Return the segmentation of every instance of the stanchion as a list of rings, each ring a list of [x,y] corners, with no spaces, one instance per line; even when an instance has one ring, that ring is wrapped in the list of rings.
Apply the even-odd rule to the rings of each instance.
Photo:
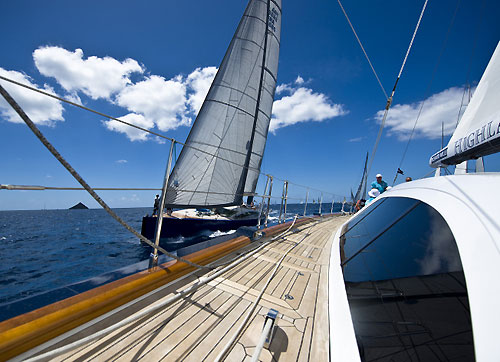
[[[266,229],[268,225],[268,220],[270,208],[270,203],[272,192],[273,180],[273,176],[269,175],[267,175],[270,181],[269,193],[268,194],[267,207],[265,221],[265,225]]]
[[[161,231],[162,227],[163,215],[164,208],[167,191],[168,183],[170,175],[170,171],[172,162],[173,151],[175,143],[175,140],[172,140],[171,143],[167,165],[165,173],[164,181],[162,191],[160,205],[158,212],[156,228],[155,233],[155,247],[153,253],[151,253],[149,263],[149,269],[152,269],[158,265],[158,249]]]
[[[304,216],[305,218],[306,214],[308,199],[309,189],[307,189],[306,194],[306,196],[305,203],[303,216]]]

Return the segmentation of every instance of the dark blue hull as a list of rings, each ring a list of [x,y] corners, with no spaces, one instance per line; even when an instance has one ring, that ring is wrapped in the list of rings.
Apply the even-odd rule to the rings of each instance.
[[[220,220],[198,219],[185,218],[181,219],[175,218],[163,218],[160,238],[169,238],[181,236],[191,236],[196,235],[205,230],[216,231],[225,231],[234,230],[244,226],[256,226],[258,218],[253,218],[228,220]],[[151,240],[155,238],[155,233],[157,217],[149,216],[144,216],[142,222],[142,228],[141,233],[147,238]]]

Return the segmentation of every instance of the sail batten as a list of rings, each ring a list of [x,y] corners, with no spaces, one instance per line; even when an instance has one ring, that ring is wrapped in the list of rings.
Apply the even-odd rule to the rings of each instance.
[[[278,60],[281,16],[281,1],[271,0],[250,0],[192,128],[170,177],[166,203],[172,207],[215,207],[241,204],[243,195],[254,194],[258,178],[267,136],[276,84]]]

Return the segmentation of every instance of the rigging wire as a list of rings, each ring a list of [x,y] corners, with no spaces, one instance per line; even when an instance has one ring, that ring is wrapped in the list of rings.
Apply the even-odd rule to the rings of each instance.
[[[304,239],[312,233],[309,229],[305,236],[299,241],[295,243],[283,253],[285,254],[268,270],[271,272],[266,282],[261,289],[260,293],[254,301],[251,307],[247,309],[246,314],[242,321],[240,323],[238,327],[224,347],[213,361],[219,362],[225,360],[235,344],[241,336],[245,328],[247,328],[248,324],[265,292],[268,287],[285,259],[293,249],[300,245]],[[292,224],[291,224],[290,230],[297,218],[297,215],[296,215]]]
[[[374,68],[362,44],[350,20],[340,0],[338,0],[338,2],[356,38],[368,62],[378,82],[381,89],[385,96],[386,101],[389,97],[386,92]]]
[[[415,37],[420,25],[423,16],[428,2],[428,0],[425,0],[421,13],[416,26],[408,48],[395,83],[390,97],[388,98],[384,114],[374,146],[370,157],[369,164],[367,170],[367,176],[370,172],[374,159],[381,137],[385,123],[387,118],[388,112],[392,103],[396,88],[399,80],[401,76],[414,41]]]
[[[0,84],[0,93],[43,144],[53,155],[87,191],[112,217],[129,231],[141,240],[150,246],[160,251],[164,254],[176,260],[201,269],[211,269],[208,267],[199,265],[178,256],[167,251],[163,248],[154,244],[148,239],[139,233],[129,225],[114,212],[97,194],[63,157],[45,137],[17,103],[4,88]]]
[[[0,184],[0,189],[11,190],[42,190],[40,191],[47,190],[60,190],[69,191],[86,190],[82,187],[58,187],[35,185],[20,185]],[[160,188],[103,188],[93,187],[92,190],[109,191],[154,191],[163,190]]]
[[[465,94],[466,94],[468,90],[467,87],[464,87],[464,91],[463,92],[461,101],[457,116],[457,120],[456,123],[455,128],[457,127],[460,120],[461,113],[464,103]],[[469,102],[470,100],[470,94],[469,96]]]
[[[52,191],[76,191],[87,190],[82,187],[58,187],[35,185],[22,185],[0,184],[0,190],[30,190],[43,191],[47,190]],[[93,187],[92,190],[109,191],[161,191],[163,188],[111,188]],[[176,191],[191,193],[197,193],[222,195],[226,195],[249,196],[249,193],[236,194],[232,193],[199,191],[182,189],[176,189]],[[251,196],[258,197],[263,197],[274,199],[281,199],[283,196],[275,196],[263,195],[256,193]],[[302,200],[302,198],[297,197],[287,196],[286,198],[290,200]],[[344,197],[341,195],[333,195],[335,196]]]
[[[172,141],[176,141],[174,139],[160,134],[133,124],[111,116],[105,114],[69,100],[39,89],[30,86],[5,77],[0,75],[0,79],[33,91],[60,101],[74,106],[93,113],[101,116],[124,124],[159,137],[165,139]]]
[[[85,337],[40,354],[30,357],[34,354],[53,346],[53,345],[73,336],[87,327],[95,325],[96,320],[98,322],[121,311],[170,286],[170,282],[115,309],[101,316],[63,334],[49,341],[22,354],[22,359],[31,362],[52,359],[66,352],[77,348],[107,335],[120,328],[143,318],[149,316],[158,310],[165,308],[185,297],[192,294],[201,287],[206,285],[221,275],[229,271],[260,251],[273,242],[281,238],[286,239],[285,235],[289,232],[294,233],[295,231],[291,230],[295,223],[295,219],[285,231],[244,254],[239,256],[235,259],[231,260],[229,264],[222,264],[218,266],[211,265],[213,269],[213,274],[199,278],[197,282],[175,293],[168,298],[141,309],[141,310],[107,327]],[[194,275],[191,273],[181,278],[185,278]]]
[[[467,72],[465,84],[470,86],[470,75],[472,67],[472,61],[475,56],[478,41],[480,26],[481,28],[482,21],[484,14],[485,4],[485,0],[483,0],[481,4],[478,26],[477,26],[473,44],[472,50],[470,54],[469,62]],[[460,120],[460,113],[461,109],[460,108],[458,114],[457,118],[457,122],[455,128],[457,127]],[[462,103],[463,103],[463,99],[465,95],[465,89],[464,92],[462,99]],[[469,95],[469,102],[470,100],[470,94]],[[470,92],[470,88],[469,91]]]
[[[169,141],[183,145],[184,147],[188,147],[200,152],[227,162],[237,166],[260,173],[259,175],[265,176],[265,173],[254,167],[241,165],[236,162],[230,160],[220,156],[179,141],[172,138],[150,130],[141,127],[109,115],[58,96],[47,92],[13,80],[0,75],[0,79],[10,83],[24,88],[41,94],[90,112],[98,115],[121,123],[126,125]],[[274,177],[274,179],[283,182],[288,181],[289,183],[299,187],[308,188],[319,192],[323,192],[328,195],[337,196],[343,196],[341,195],[337,195],[333,193],[291,182],[287,180],[278,177]],[[242,154],[241,152],[229,149],[223,147],[219,147],[220,149]]]
[[[476,28],[476,32],[472,49],[469,61],[467,73],[466,80],[465,84],[469,84],[470,73],[472,66],[472,60],[474,57],[479,35],[479,30],[481,26],[484,13],[485,5],[485,1],[483,0],[480,11],[479,20],[479,24]],[[461,1],[458,0],[452,19],[449,26],[448,31],[446,36],[436,65],[433,73],[431,81],[426,92],[428,95],[430,86],[433,80],[442,55],[450,34],[451,28],[455,20],[456,15]],[[423,106],[425,102],[425,99],[421,105],[420,109],[411,134],[402,157],[399,167],[400,168],[404,160],[416,126]],[[455,128],[457,127],[460,119],[460,115],[465,95],[467,88],[464,88],[460,107],[458,113]],[[398,174],[396,173],[393,184],[393,186],[397,178]],[[444,172],[449,172],[446,168]]]
[[[173,142],[178,143],[184,146],[189,147],[195,150],[218,158],[236,165],[242,167],[244,167],[235,162],[215,155],[207,151],[205,151],[191,145],[188,145],[172,138],[150,130],[143,128],[132,123],[127,122],[120,119],[95,110],[55,95],[33,87],[2,76],[0,76],[0,79],[25,88],[39,93],[43,95],[48,96],[55,99],[101,116],[121,123],[134,128],[138,129],[142,131]],[[221,149],[245,155],[244,153],[222,147],[218,147]],[[250,167],[248,168],[252,170],[258,171],[256,168]]]
[[[418,113],[416,118],[409,138],[402,155],[400,162],[398,166],[398,170],[401,169],[403,163],[407,153],[410,144],[413,138],[415,130],[422,112],[423,108],[425,104],[432,85],[443,55],[444,51],[446,48],[451,30],[455,21],[456,16],[461,2],[461,0],[458,0],[444,40],[442,45],[441,50],[435,65],[429,82],[426,89],[425,94],[424,100],[421,102]],[[393,187],[398,177],[398,172],[396,172],[392,185]]]

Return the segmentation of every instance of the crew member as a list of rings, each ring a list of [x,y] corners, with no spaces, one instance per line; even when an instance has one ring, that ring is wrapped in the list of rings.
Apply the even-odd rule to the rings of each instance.
[[[355,212],[357,212],[362,209],[365,205],[366,200],[364,199],[360,199],[356,202],[355,207]]]
[[[376,189],[381,193],[382,193],[386,190],[388,186],[386,182],[384,180],[383,182],[382,176],[381,174],[377,174],[376,177],[376,181],[372,182],[371,187],[373,190],[374,188]]]
[[[154,202],[154,206],[153,215],[157,215],[158,213],[159,208],[159,204],[160,200],[159,199],[159,195],[157,194],[155,199]]]
[[[378,189],[376,188],[374,188],[368,192],[368,194],[370,197],[366,202],[366,206],[368,206],[374,199],[380,195],[380,193]]]

